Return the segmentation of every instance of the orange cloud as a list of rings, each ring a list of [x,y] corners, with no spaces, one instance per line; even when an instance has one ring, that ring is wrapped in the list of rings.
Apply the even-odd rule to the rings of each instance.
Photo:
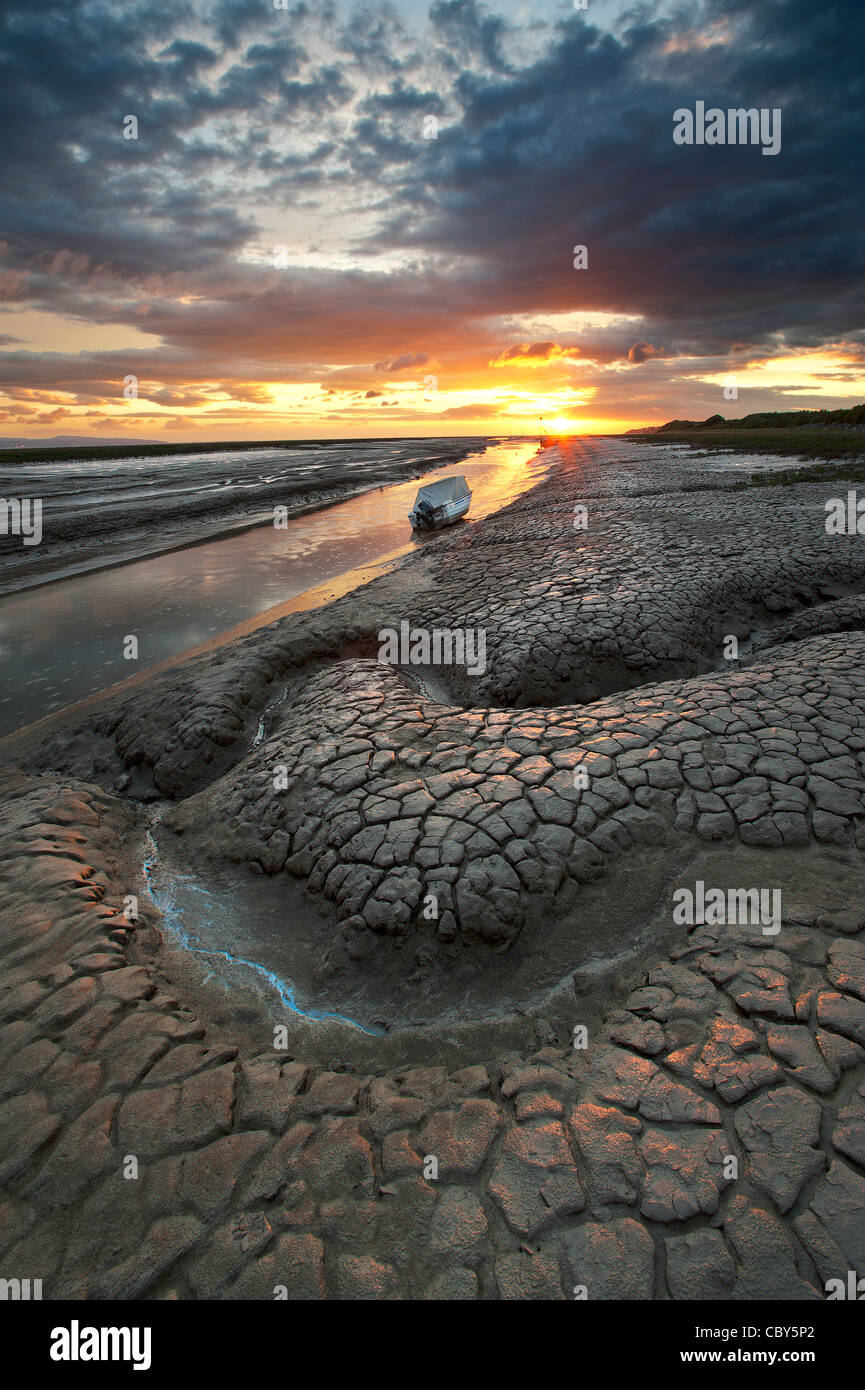
[[[502,366],[519,364],[529,366],[540,366],[548,362],[572,358],[578,355],[578,349],[562,347],[553,340],[539,342],[517,344],[505,350],[496,358],[489,362],[489,366]]]

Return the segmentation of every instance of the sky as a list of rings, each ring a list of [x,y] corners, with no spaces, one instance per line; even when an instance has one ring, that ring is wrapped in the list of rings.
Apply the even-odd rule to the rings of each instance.
[[[611,432],[672,419],[849,406],[865,399],[865,261],[863,176],[865,7],[860,0],[490,0],[404,0],[400,3],[257,0],[5,0],[0,23],[0,125],[0,433],[27,439],[62,434],[169,441],[419,435]],[[779,145],[725,142],[684,143],[681,113],[754,108],[778,123]]]

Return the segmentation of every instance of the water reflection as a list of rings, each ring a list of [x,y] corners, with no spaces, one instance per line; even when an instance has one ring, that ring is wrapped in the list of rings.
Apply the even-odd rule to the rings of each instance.
[[[6,685],[0,703],[0,735],[9,732],[201,644],[257,615],[318,589],[302,606],[325,600],[340,589],[337,577],[438,538],[412,541],[407,516],[420,484],[451,473],[464,473],[474,493],[468,525],[508,503],[539,480],[549,466],[526,441],[496,445],[455,465],[407,482],[372,491],[323,511],[290,521],[284,530],[265,526],[235,536],[55,583],[0,600],[0,658]],[[124,660],[123,649],[127,635],[138,637],[138,661]]]

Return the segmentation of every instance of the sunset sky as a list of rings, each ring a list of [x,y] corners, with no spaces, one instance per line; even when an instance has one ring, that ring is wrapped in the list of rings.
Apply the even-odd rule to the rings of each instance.
[[[863,238],[863,0],[590,0],[582,11],[570,0],[404,0],[398,4],[228,0],[5,0],[0,37],[7,69],[0,93],[3,126],[0,237],[0,434],[24,438],[69,434],[176,441],[366,435],[519,434],[547,428],[609,432],[679,417],[853,405],[865,398],[865,242]],[[758,146],[675,145],[673,111],[696,105],[782,109],[782,150],[767,158]],[[588,269],[574,269],[574,246],[587,247]],[[129,377],[137,379],[137,397],[123,397]],[[739,399],[723,398],[733,376]],[[123,136],[135,116],[138,139]]]

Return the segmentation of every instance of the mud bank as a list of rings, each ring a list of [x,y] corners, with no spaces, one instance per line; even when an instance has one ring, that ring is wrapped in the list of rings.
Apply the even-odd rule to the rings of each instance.
[[[44,1297],[271,1298],[278,1283],[294,1298],[561,1299],[579,1282],[597,1299],[818,1300],[828,1280],[865,1265],[865,867],[865,570],[857,540],[825,536],[819,484],[731,493],[725,476],[621,443],[575,442],[546,481],[512,506],[316,613],[292,615],[4,747],[13,791],[3,812],[2,1083],[9,1141],[0,1154],[2,1257],[45,1283]],[[162,916],[147,891],[149,803],[159,809],[161,866],[221,903],[245,979],[218,972]],[[377,631],[405,619],[416,627],[485,626],[488,658],[483,675],[395,668],[377,662]],[[758,885],[781,890],[781,930],[768,937],[756,921],[675,925],[672,893],[699,880],[722,888]],[[269,971],[312,1009],[387,1025],[381,1036],[287,1010]],[[123,1183],[121,1157],[138,1154],[143,1181]],[[129,893],[140,897],[137,925],[122,915]],[[740,660],[725,660],[725,639],[740,635]],[[207,926],[187,900],[184,930]],[[588,506],[588,528],[573,528],[576,504]]]

